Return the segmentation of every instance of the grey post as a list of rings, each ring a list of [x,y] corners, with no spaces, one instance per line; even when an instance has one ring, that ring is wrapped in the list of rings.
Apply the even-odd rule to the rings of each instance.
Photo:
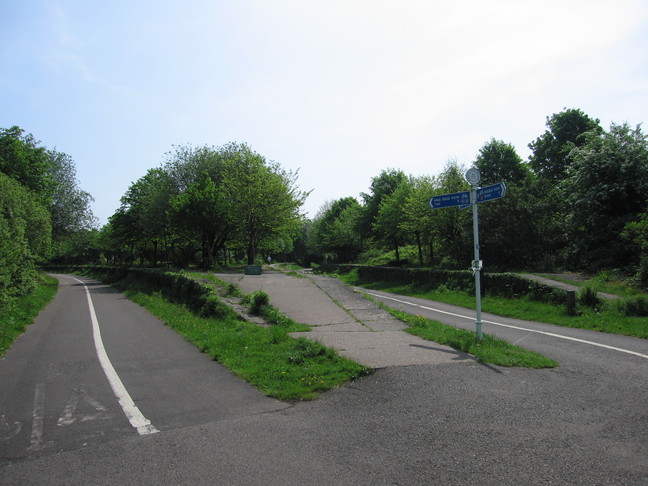
[[[473,216],[474,257],[472,264],[472,268],[474,272],[475,276],[476,310],[476,333],[477,339],[481,340],[483,336],[481,314],[481,275],[482,267],[480,259],[480,251],[478,227],[478,216],[477,191],[480,178],[480,172],[475,168],[471,168],[466,172],[465,177],[467,181],[471,184],[471,188],[470,201],[472,206]]]

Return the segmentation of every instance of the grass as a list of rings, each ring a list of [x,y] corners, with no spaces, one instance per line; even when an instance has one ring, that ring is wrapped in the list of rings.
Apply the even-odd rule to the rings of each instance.
[[[461,329],[419,316],[410,314],[378,304],[384,309],[409,326],[406,332],[430,341],[449,346],[457,350],[471,354],[480,362],[507,367],[546,368],[553,368],[558,366],[557,362],[535,352],[527,350],[501,339],[485,334],[480,341],[473,332]]]
[[[41,310],[52,300],[58,289],[58,280],[44,274],[41,274],[33,292],[29,295],[11,300],[4,308],[0,309],[0,356],[2,356],[11,346],[17,337],[23,333],[28,325],[32,323]]]
[[[128,298],[142,306],[198,348],[267,395],[282,400],[317,398],[320,393],[370,373],[370,369],[338,355],[336,351],[311,340],[292,338],[288,333],[294,331],[296,322],[286,319],[278,319],[276,324],[265,328],[237,318],[220,319],[200,317],[183,306],[166,301],[157,291],[130,284],[130,288],[123,288],[118,284],[114,285],[124,292]]]
[[[582,306],[578,307],[578,315],[574,316],[567,315],[566,306],[558,306],[547,303],[535,301],[528,298],[512,299],[487,295],[482,300],[482,311],[501,316],[552,324],[565,327],[579,328],[648,339],[648,318],[623,315],[620,309],[623,301],[603,301],[598,310]],[[369,288],[404,295],[423,298],[433,301],[442,302],[471,309],[475,309],[475,297],[465,292],[455,291],[427,291],[411,285],[395,285],[387,283],[376,282],[359,285],[365,288]]]
[[[647,295],[638,289],[627,284],[621,279],[609,274],[610,273],[604,271],[584,281],[580,280],[572,280],[539,273],[538,275],[548,279],[573,285],[580,288],[587,285],[596,286],[598,291],[622,297],[635,297],[639,295]]]

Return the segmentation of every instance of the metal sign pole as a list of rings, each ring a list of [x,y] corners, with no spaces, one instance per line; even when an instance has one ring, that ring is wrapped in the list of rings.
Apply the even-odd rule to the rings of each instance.
[[[477,207],[478,203],[500,198],[504,197],[506,193],[506,185],[502,182],[481,188],[478,187],[481,177],[479,170],[473,167],[467,170],[465,174],[465,178],[471,186],[471,192],[465,191],[456,193],[433,196],[429,201],[429,205],[432,209],[436,209],[450,207],[457,207],[464,209],[472,205],[473,215],[474,253],[474,259],[471,265],[475,275],[476,309],[476,335],[479,340],[483,338],[481,312],[481,281],[482,263],[480,259],[480,250],[478,228],[478,211]]]
[[[471,199],[473,215],[473,227],[474,249],[474,258],[472,267],[475,277],[476,307],[476,335],[477,339],[481,340],[483,336],[481,314],[481,277],[482,264],[480,258],[480,251],[478,227],[477,185],[472,185],[471,194]]]

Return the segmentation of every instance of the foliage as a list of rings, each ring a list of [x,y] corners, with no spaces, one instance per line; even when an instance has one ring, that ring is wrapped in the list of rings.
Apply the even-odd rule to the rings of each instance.
[[[433,269],[385,267],[379,266],[356,265],[350,266],[336,266],[330,265],[322,267],[322,271],[335,272],[342,274],[341,278],[350,285],[359,285],[378,282],[394,285],[411,285],[416,288],[432,291],[437,289],[465,291],[474,295],[475,289],[474,275],[472,271],[464,271]],[[565,292],[535,281],[530,280],[511,273],[489,274],[482,274],[482,282],[481,287],[484,295],[497,296],[504,296],[510,298],[520,298],[527,297],[536,301],[563,304],[566,298]]]
[[[364,238],[373,236],[374,226],[381,204],[385,198],[391,195],[406,178],[405,174],[402,170],[394,169],[382,170],[378,176],[372,178],[369,193],[360,193],[364,203],[363,208],[362,215],[359,227]]]
[[[624,267],[639,260],[639,250],[622,239],[622,235],[626,225],[639,219],[645,211],[648,191],[648,139],[639,126],[632,130],[627,124],[619,125],[612,124],[610,131],[602,134],[591,132],[585,136],[585,141],[581,147],[572,149],[570,156],[574,161],[564,184],[567,202],[572,209],[568,219],[568,233],[570,237],[570,261],[581,267],[588,267],[593,264],[603,268]]]
[[[647,211],[638,216],[638,220],[627,223],[620,236],[630,244],[634,244],[639,254],[639,264],[635,276],[640,286],[644,288],[648,288],[648,211]]]
[[[513,183],[517,184],[524,180],[528,175],[529,169],[522,162],[515,149],[512,145],[493,138],[480,149],[475,161],[475,167],[479,170],[481,177],[481,185],[487,185],[505,182],[507,185]]]
[[[51,247],[51,230],[50,215],[42,204],[33,197],[33,193],[19,183],[0,172],[0,309],[6,304],[8,299],[15,296],[24,296],[33,290],[35,284],[36,270],[36,264],[48,258]]]
[[[269,298],[268,294],[262,291],[256,291],[251,295],[250,302],[250,312],[255,315],[259,315],[262,313],[263,307],[269,305]]]
[[[354,261],[363,246],[359,233],[359,229],[362,208],[355,198],[347,197],[329,203],[323,206],[312,222],[308,237],[308,244],[311,252],[323,255],[332,254],[335,261],[342,263]]]
[[[46,149],[39,146],[39,142],[30,134],[25,134],[24,130],[17,126],[6,129],[0,129],[0,171],[15,180],[38,197],[43,205],[47,205],[53,182],[50,175],[50,166]]]
[[[58,289],[58,283],[56,279],[40,273],[36,279],[34,289],[29,293],[23,296],[14,298],[2,308],[2,312],[0,312],[0,357],[9,349],[16,338],[23,333],[28,325],[32,323],[41,310],[52,300]]]
[[[501,316],[530,321],[541,322],[567,327],[593,330],[648,339],[648,328],[645,317],[627,316],[624,311],[619,311],[620,300],[605,301],[597,311],[586,307],[580,307],[576,315],[568,315],[564,302],[535,300],[527,296],[516,297],[506,296],[487,296],[482,299],[482,311]],[[356,282],[355,285],[376,289],[401,295],[406,295],[473,309],[475,305],[475,297],[464,290],[451,290],[442,286],[434,290],[429,290],[423,285],[414,283],[407,285],[392,283],[368,282]]]
[[[182,146],[169,153],[162,167],[150,170],[144,177],[132,184],[122,199],[122,205],[110,219],[108,231],[116,255],[120,260],[132,263],[137,259],[155,264],[162,260],[181,266],[188,265],[196,252],[200,252],[202,268],[211,268],[215,263],[226,259],[228,250],[246,253],[248,264],[254,264],[258,253],[292,249],[292,238],[301,231],[302,219],[299,211],[308,193],[300,192],[296,186],[297,174],[283,169],[279,164],[267,161],[244,144],[229,144],[222,147],[202,147]]]
[[[582,146],[585,142],[584,134],[591,131],[596,134],[604,132],[599,124],[599,120],[591,118],[579,109],[565,109],[564,111],[547,118],[546,125],[548,129],[542,135],[529,145],[533,153],[530,159],[530,165],[534,172],[544,179],[553,182],[559,182],[565,178],[571,163],[570,154],[572,149]]]
[[[602,302],[598,295],[599,289],[599,284],[595,281],[589,281],[579,289],[577,297],[579,304],[592,309],[596,310],[600,308]]]
[[[56,258],[63,256],[68,244],[68,240],[73,238],[77,232],[90,230],[96,223],[89,206],[93,196],[79,188],[73,160],[70,155],[41,147],[32,134],[27,134],[19,127],[15,126],[8,129],[0,129],[0,172],[16,181],[31,193],[33,198],[50,213],[50,236],[53,243],[51,257]]]
[[[639,295],[637,296],[627,297],[619,301],[618,305],[620,309],[620,312],[627,316],[644,317],[648,317],[648,296],[644,295]]]
[[[480,341],[473,332],[456,328],[419,316],[411,315],[398,310],[387,308],[390,313],[410,326],[406,332],[440,344],[449,346],[460,351],[473,355],[478,361],[495,365],[508,367],[551,368],[557,367],[558,363],[539,354],[511,344],[504,340],[490,335],[484,335]]]

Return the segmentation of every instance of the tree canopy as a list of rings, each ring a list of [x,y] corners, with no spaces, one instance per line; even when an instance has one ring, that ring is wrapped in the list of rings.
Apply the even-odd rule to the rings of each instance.
[[[179,146],[166,155],[166,160],[160,168],[150,170],[145,176],[132,184],[122,199],[122,205],[110,219],[110,232],[116,250],[122,259],[133,261],[136,256],[156,264],[160,256],[177,264],[186,264],[200,251],[202,267],[210,268],[218,258],[223,259],[228,251],[244,252],[248,263],[254,263],[259,252],[271,252],[279,246],[278,240],[289,240],[300,231],[303,219],[299,211],[307,195],[296,187],[297,174],[283,169],[278,163],[268,161],[245,144],[232,143],[221,147],[203,147]]]

